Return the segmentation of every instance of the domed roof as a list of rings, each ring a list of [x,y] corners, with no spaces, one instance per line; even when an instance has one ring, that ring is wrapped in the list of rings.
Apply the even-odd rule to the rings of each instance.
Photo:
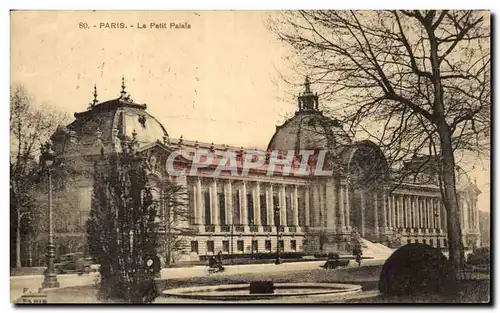
[[[85,154],[95,154],[96,141],[101,143],[110,150],[116,145],[116,139],[132,139],[135,132],[135,137],[140,147],[157,141],[164,142],[168,138],[168,134],[162,124],[155,118],[146,111],[147,105],[135,103],[125,91],[125,86],[122,85],[121,97],[100,103],[97,100],[96,89],[94,92],[94,100],[89,106],[87,111],[74,114],[75,120],[67,126],[69,133],[66,137],[74,144],[77,143],[78,145]],[[65,146],[64,141],[68,141],[63,138],[59,138],[59,145],[62,150],[66,150],[61,145]]]
[[[308,78],[306,78],[305,88],[305,92],[298,97],[299,105],[299,109],[292,118],[288,119],[283,125],[277,126],[276,131],[269,143],[268,147],[268,151],[276,150],[287,151],[291,150],[340,149],[351,144],[351,140],[338,120],[327,117],[318,109],[318,96],[310,91],[310,83]]]

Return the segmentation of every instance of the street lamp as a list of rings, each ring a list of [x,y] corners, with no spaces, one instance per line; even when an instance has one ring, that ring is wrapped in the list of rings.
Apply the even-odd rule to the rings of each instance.
[[[52,210],[52,168],[54,164],[55,156],[54,152],[51,147],[51,144],[48,142],[45,146],[42,153],[41,157],[43,168],[47,170],[48,182],[48,188],[49,226],[49,233],[47,249],[47,268],[44,274],[44,280],[42,284],[42,288],[55,288],[59,287],[59,283],[57,280],[57,275],[54,270],[54,266],[55,248],[53,240]]]
[[[278,205],[274,207],[274,215],[276,228],[277,234],[276,256],[275,264],[278,265],[282,263],[281,259],[280,258],[280,248],[279,241],[280,221],[280,208]]]

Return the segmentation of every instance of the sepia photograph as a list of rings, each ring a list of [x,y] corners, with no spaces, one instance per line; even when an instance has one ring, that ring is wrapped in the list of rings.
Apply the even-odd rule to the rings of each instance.
[[[10,302],[17,307],[32,304],[381,304],[491,304],[491,194],[491,11],[485,10],[322,10],[127,10],[10,10],[10,182]]]

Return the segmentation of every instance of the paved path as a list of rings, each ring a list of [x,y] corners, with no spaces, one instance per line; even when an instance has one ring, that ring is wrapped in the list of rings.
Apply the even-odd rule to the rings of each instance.
[[[225,266],[225,271],[215,275],[229,275],[260,272],[263,273],[309,270],[316,269],[323,265],[325,261],[312,261],[308,262],[304,262],[284,263],[279,265],[271,264],[226,265]],[[12,302],[21,296],[24,288],[28,288],[32,292],[36,292],[41,286],[43,279],[43,275],[28,275],[24,276],[10,276],[11,290],[10,300]],[[206,266],[196,266],[185,268],[164,268],[161,272],[161,279],[173,279],[197,277],[208,275]],[[60,288],[91,285],[97,280],[97,273],[89,273],[91,274],[79,276],[76,274],[68,274],[58,275],[58,280],[60,284]],[[368,265],[383,264],[384,260],[364,260],[363,264]],[[355,262],[351,261],[349,267],[358,266]]]

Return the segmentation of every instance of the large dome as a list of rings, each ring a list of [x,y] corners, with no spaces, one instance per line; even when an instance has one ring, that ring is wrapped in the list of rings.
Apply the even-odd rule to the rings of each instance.
[[[299,96],[299,109],[292,118],[288,119],[283,125],[277,127],[276,131],[269,143],[268,150],[279,150],[283,151],[296,150],[314,150],[318,149],[333,150],[341,149],[351,144],[351,140],[347,134],[343,129],[339,121],[325,116],[318,110],[318,96],[310,91],[310,84],[308,78],[306,78],[305,88],[305,92]]]
[[[282,151],[295,150],[335,149],[351,145],[351,140],[343,129],[338,121],[329,118],[323,115],[319,112],[314,113],[297,114],[282,125],[277,127],[276,131],[271,140],[268,146],[268,150],[280,150]]]

